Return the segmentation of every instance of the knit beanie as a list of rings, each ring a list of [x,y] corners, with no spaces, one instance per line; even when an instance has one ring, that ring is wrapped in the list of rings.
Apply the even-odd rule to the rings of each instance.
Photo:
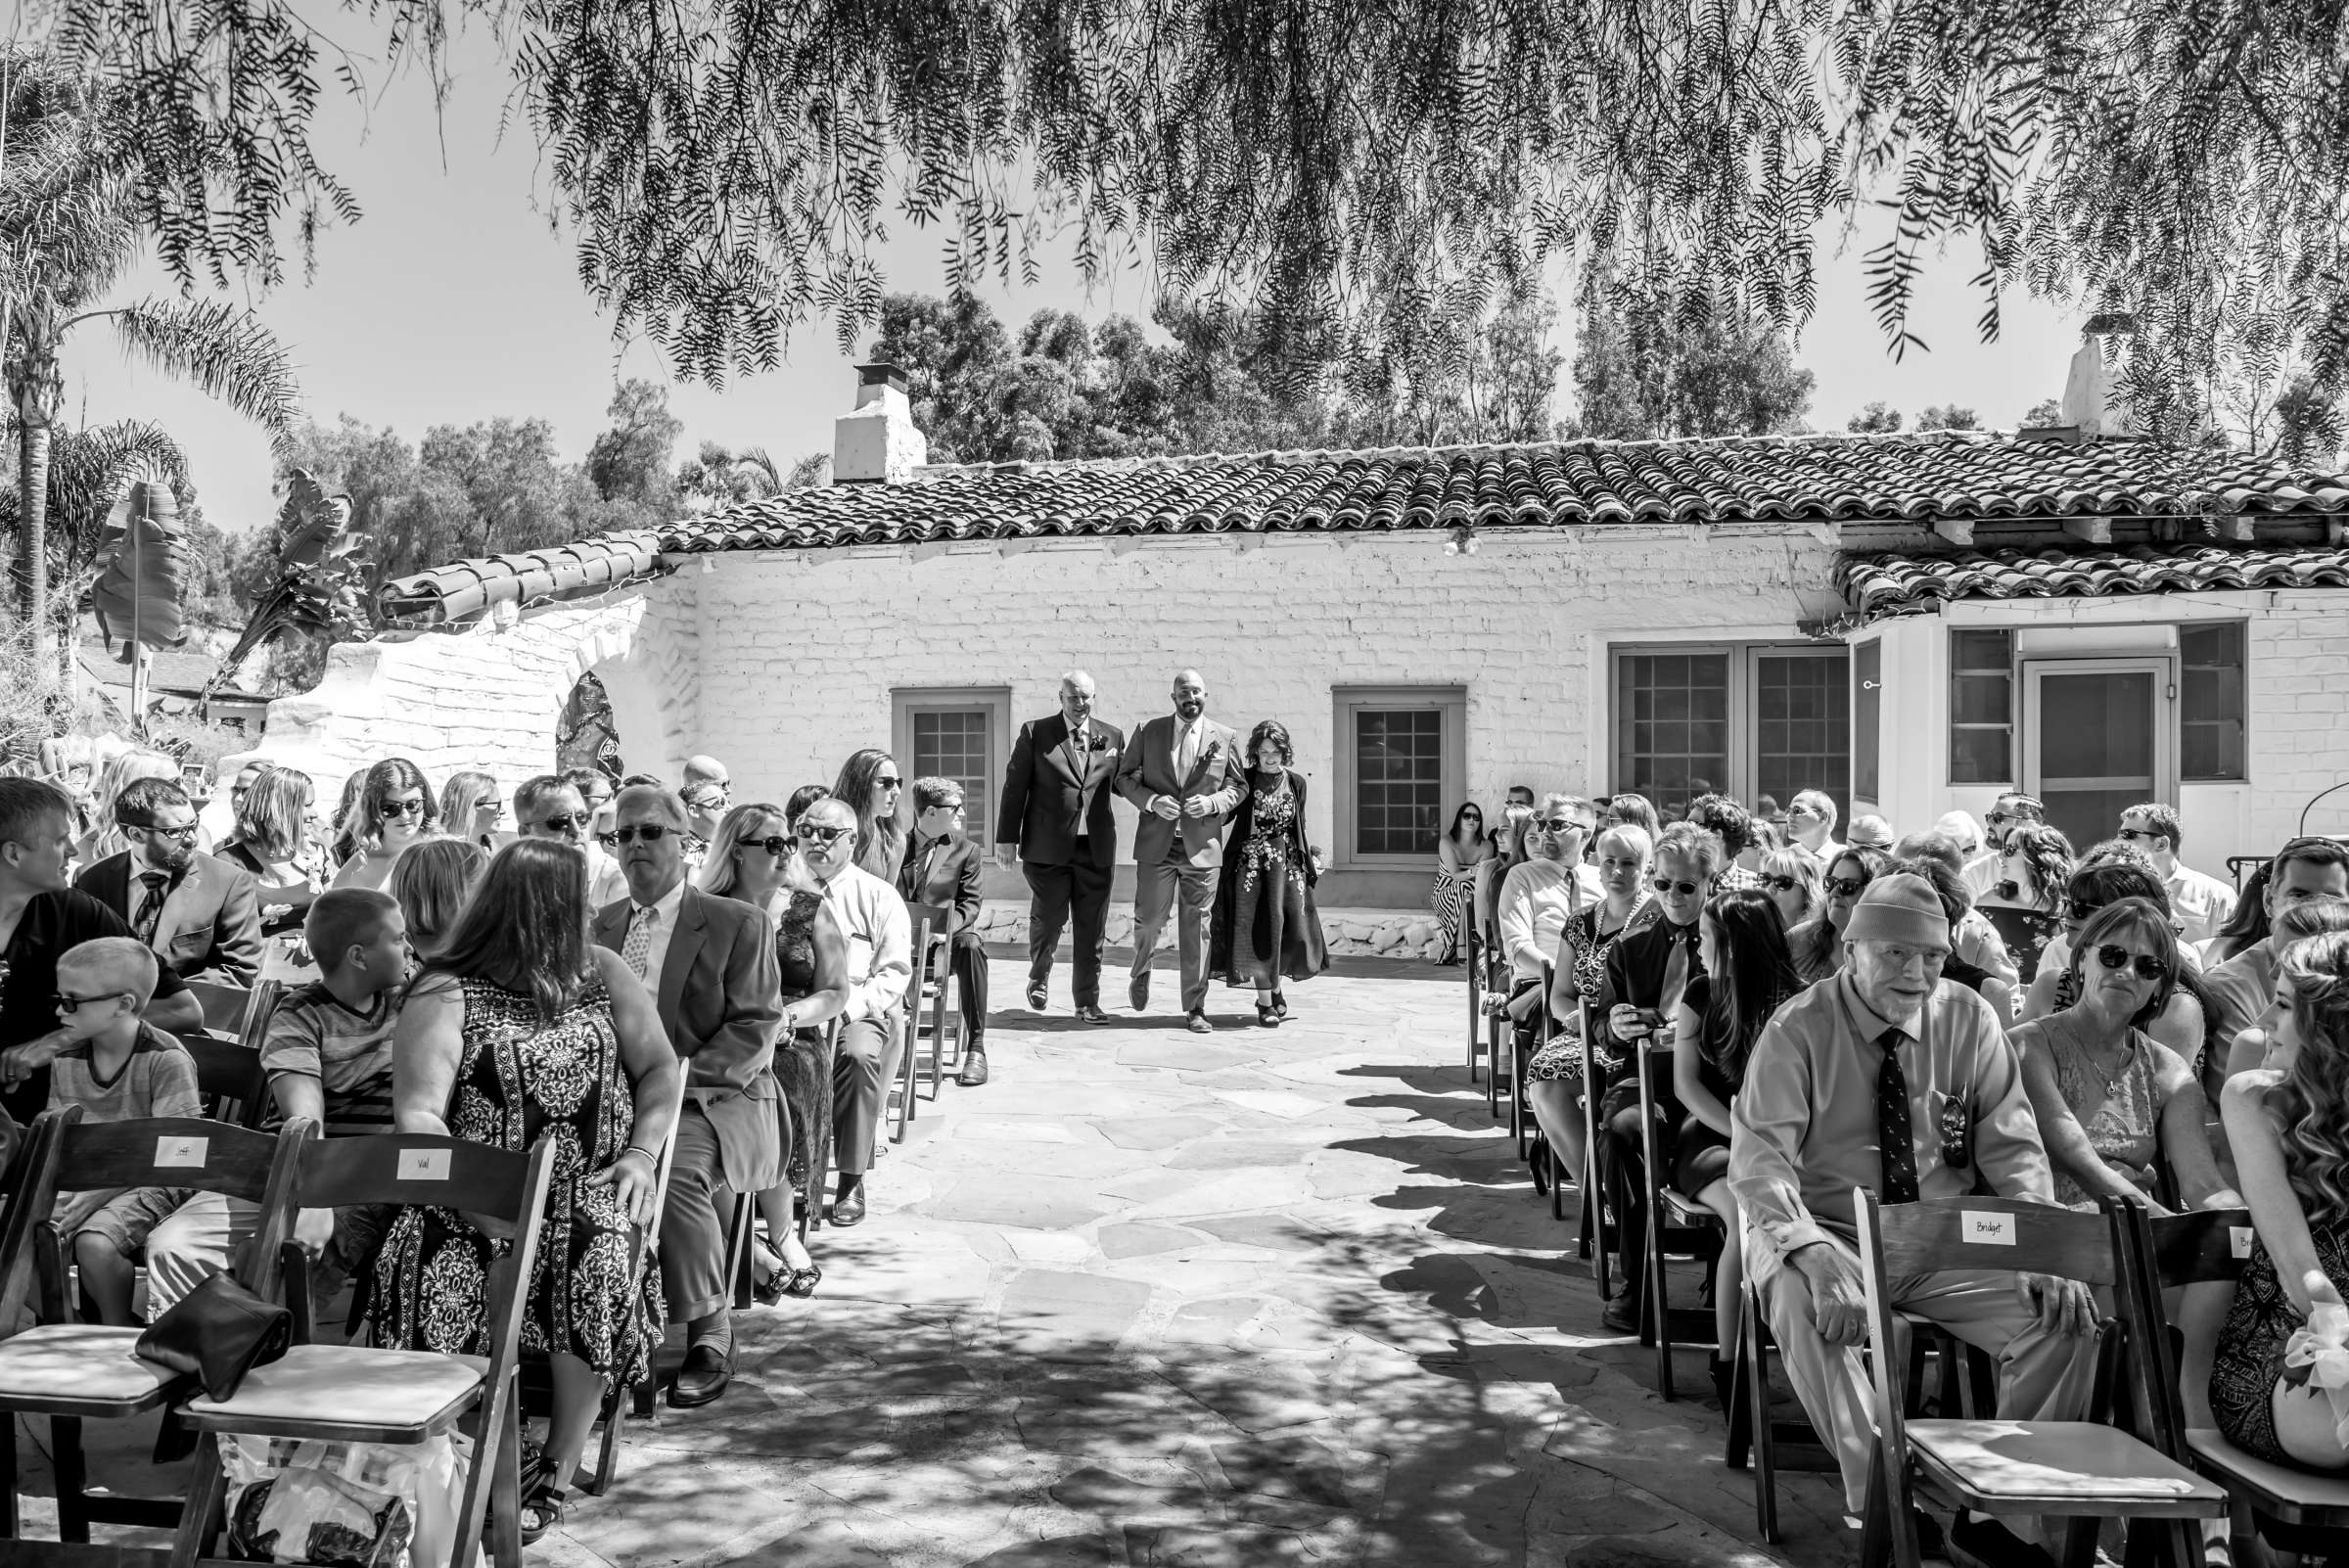
[[[1915,947],[1949,947],[1950,927],[1940,899],[1926,879],[1909,872],[1878,876],[1867,887],[1858,900],[1841,935],[1842,943],[1888,942]]]

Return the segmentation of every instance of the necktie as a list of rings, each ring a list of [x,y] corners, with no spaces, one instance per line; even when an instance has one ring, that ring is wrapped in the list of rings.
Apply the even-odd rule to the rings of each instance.
[[[1877,1115],[1882,1172],[1879,1195],[1882,1202],[1890,1204],[1917,1202],[1919,1195],[1908,1087],[1898,1052],[1905,1037],[1900,1029],[1887,1030],[1878,1041],[1884,1055],[1877,1079]]]
[[[660,918],[658,908],[640,905],[632,911],[630,925],[622,949],[622,960],[641,981],[646,977],[652,937]]]
[[[142,944],[152,945],[163,904],[166,900],[170,878],[166,872],[153,871],[140,874],[145,890],[142,899],[132,919],[134,933]]]
[[[1186,726],[1182,731],[1178,749],[1178,772],[1186,782],[1197,761],[1197,731],[1195,726]]]
[[[1658,1009],[1668,1021],[1673,1017],[1684,991],[1690,972],[1690,945],[1695,929],[1692,924],[1684,936],[1679,929],[1672,930],[1670,949],[1658,1005]]]

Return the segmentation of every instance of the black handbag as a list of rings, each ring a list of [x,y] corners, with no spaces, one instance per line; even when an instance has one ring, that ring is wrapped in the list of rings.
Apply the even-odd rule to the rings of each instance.
[[[137,1356],[179,1374],[196,1376],[209,1399],[222,1403],[232,1398],[250,1368],[282,1359],[292,1342],[293,1320],[289,1309],[267,1302],[226,1274],[215,1271],[142,1332],[134,1347]]]

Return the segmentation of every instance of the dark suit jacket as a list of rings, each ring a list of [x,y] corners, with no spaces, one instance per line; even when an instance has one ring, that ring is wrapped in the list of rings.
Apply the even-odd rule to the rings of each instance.
[[[1674,940],[1687,944],[1687,976],[1692,979],[1705,973],[1698,951],[1695,927],[1675,927],[1658,915],[1654,922],[1620,940],[1608,955],[1601,994],[1596,998],[1592,1019],[1594,1042],[1627,1063],[1630,1059],[1626,1043],[1615,1037],[1606,1020],[1611,1008],[1620,1003],[1646,1010],[1658,1010]],[[1672,1020],[1667,1017],[1657,1038],[1659,1050],[1670,1048]]]
[[[996,843],[1018,845],[1022,860],[1042,865],[1064,865],[1075,857],[1077,838],[1086,837],[1094,865],[1105,868],[1116,863],[1116,831],[1111,806],[1114,778],[1126,746],[1123,732],[1096,719],[1089,721],[1089,749],[1082,759],[1072,748],[1066,716],[1056,714],[1022,725],[1008,764],[997,815]]]
[[[781,1180],[777,1084],[770,1068],[782,1007],[774,932],[765,915],[749,904],[705,894],[687,886],[664,960],[656,1007],[671,1047],[687,1065],[687,1099],[700,1104],[716,1132],[725,1183],[738,1192],[762,1190]],[[624,944],[632,901],[623,897],[599,910],[592,925],[595,943],[617,952]]]
[[[927,904],[949,908],[953,923],[948,936],[973,926],[982,908],[981,879],[982,859],[978,847],[965,835],[950,833],[933,843],[937,846],[935,853],[909,837],[896,887],[908,905]]]
[[[1194,867],[1220,866],[1229,819],[1247,791],[1244,761],[1235,732],[1210,719],[1204,721],[1202,748],[1188,778],[1176,776],[1175,717],[1170,714],[1148,721],[1138,731],[1118,770],[1117,789],[1142,812],[1135,840],[1135,864],[1143,866],[1163,863],[1178,833],[1184,860]],[[1211,806],[1207,814],[1167,822],[1147,809],[1150,799],[1159,794],[1180,801],[1203,797]]]
[[[251,874],[228,861],[200,852],[165,899],[151,945],[160,962],[181,978],[251,988],[257,978],[262,946],[256,884]],[[78,876],[74,885],[130,922],[146,892],[133,867],[134,853],[126,851],[96,862]]]

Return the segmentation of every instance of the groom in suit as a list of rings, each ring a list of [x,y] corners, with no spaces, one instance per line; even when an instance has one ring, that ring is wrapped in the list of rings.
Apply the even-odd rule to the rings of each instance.
[[[629,893],[594,916],[593,941],[621,954],[656,1002],[659,1020],[687,1074],[686,1098],[673,1133],[674,1156],[659,1237],[660,1264],[670,1318],[686,1322],[688,1350],[669,1391],[669,1404],[682,1407],[709,1404],[726,1391],[733,1360],[725,1217],[733,1194],[760,1191],[780,1181],[779,1088],[770,1069],[781,1013],[775,941],[766,917],[749,904],[701,893],[685,882],[686,807],[677,796],[657,786],[623,788],[617,800],[619,855]]]
[[[1148,1005],[1151,959],[1159,934],[1179,896],[1178,946],[1186,1026],[1193,1033],[1213,1032],[1206,1017],[1208,939],[1228,822],[1246,791],[1245,763],[1234,732],[1205,717],[1207,689],[1199,672],[1186,669],[1175,675],[1172,695],[1175,712],[1143,724],[1118,769],[1117,789],[1142,812],[1135,843],[1137,878],[1133,965],[1128,997],[1137,1012]]]
[[[1096,688],[1089,674],[1074,669],[1061,678],[1059,714],[1023,724],[1008,763],[996,823],[997,853],[1007,861],[1015,848],[1031,892],[1029,1007],[1041,1012],[1048,998],[1048,982],[1058,939],[1074,913],[1073,997],[1078,1018],[1088,1023],[1108,1022],[1099,1004],[1099,984],[1116,849],[1111,800],[1125,740],[1121,731],[1092,717]]]

